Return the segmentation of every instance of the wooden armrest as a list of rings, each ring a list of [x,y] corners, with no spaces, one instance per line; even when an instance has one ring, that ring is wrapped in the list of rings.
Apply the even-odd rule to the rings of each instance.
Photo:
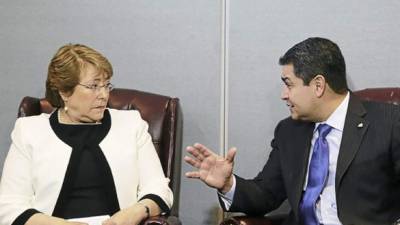
[[[262,217],[242,216],[236,216],[229,218],[225,219],[220,225],[281,225],[285,219],[286,215],[277,215],[273,216]]]
[[[177,217],[173,216],[154,216],[156,217],[151,217],[146,220],[143,223],[142,221],[142,225],[182,225],[181,221]]]

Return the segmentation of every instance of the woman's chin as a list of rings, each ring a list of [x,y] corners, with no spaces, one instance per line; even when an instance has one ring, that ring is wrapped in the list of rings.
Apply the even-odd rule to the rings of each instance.
[[[102,113],[100,114],[102,115],[97,115],[93,117],[94,122],[98,122],[102,120],[104,116],[104,112]]]
[[[89,115],[91,116],[87,118],[91,121],[89,122],[98,122],[102,120],[104,116],[104,111],[103,109],[100,113],[100,111],[95,113],[92,113],[92,115]]]

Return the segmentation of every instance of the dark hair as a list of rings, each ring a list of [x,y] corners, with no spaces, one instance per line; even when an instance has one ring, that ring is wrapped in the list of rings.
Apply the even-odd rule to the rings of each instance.
[[[294,74],[298,77],[303,80],[304,85],[309,85],[310,81],[317,75],[322,75],[325,79],[332,90],[336,93],[342,94],[348,90],[346,78],[346,67],[344,58],[337,44],[327,39],[316,37],[309,38],[295,45],[286,52],[279,60],[279,65],[287,65],[292,64],[294,68]]]
[[[53,107],[63,107],[64,103],[59,93],[62,92],[72,94],[76,85],[80,82],[80,74],[87,64],[92,64],[98,70],[105,75],[105,78],[108,79],[112,77],[113,73],[112,67],[107,58],[97,51],[87,46],[80,44],[67,44],[58,49],[51,61],[48,68],[48,74],[46,82],[46,92],[45,94],[46,98]]]

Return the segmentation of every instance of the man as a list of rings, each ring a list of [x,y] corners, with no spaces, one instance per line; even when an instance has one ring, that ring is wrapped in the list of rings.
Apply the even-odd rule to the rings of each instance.
[[[211,187],[218,189],[222,207],[226,210],[243,212],[252,215],[262,215],[277,208],[287,198],[292,210],[284,224],[301,224],[312,225],[316,224],[335,225],[343,224],[372,225],[393,224],[400,216],[400,116],[399,107],[393,105],[360,101],[347,88],[345,61],[338,46],[330,40],[319,38],[310,38],[295,45],[280,58],[279,62],[282,67],[282,79],[284,85],[281,97],[290,109],[291,117],[284,119],[277,125],[271,145],[272,149],[268,160],[262,171],[253,179],[247,180],[232,174],[236,149],[232,148],[228,152],[226,158],[217,155],[200,143],[186,148],[193,158],[186,156],[184,161],[199,169],[185,175],[190,178],[198,178]]]

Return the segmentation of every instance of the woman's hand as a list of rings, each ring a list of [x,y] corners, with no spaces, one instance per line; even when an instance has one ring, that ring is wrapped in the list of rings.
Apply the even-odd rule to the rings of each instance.
[[[86,223],[76,222],[66,221],[61,224],[59,225],[89,225]]]
[[[110,218],[106,220],[101,224],[103,225],[138,225],[144,219],[148,217],[146,210],[146,209],[142,204],[138,203],[136,203],[136,204],[128,208],[123,209],[116,213]]]
[[[64,219],[56,217],[49,216],[42,213],[37,213],[33,215],[32,215],[25,224],[26,225],[89,225],[85,223],[68,221]]]

